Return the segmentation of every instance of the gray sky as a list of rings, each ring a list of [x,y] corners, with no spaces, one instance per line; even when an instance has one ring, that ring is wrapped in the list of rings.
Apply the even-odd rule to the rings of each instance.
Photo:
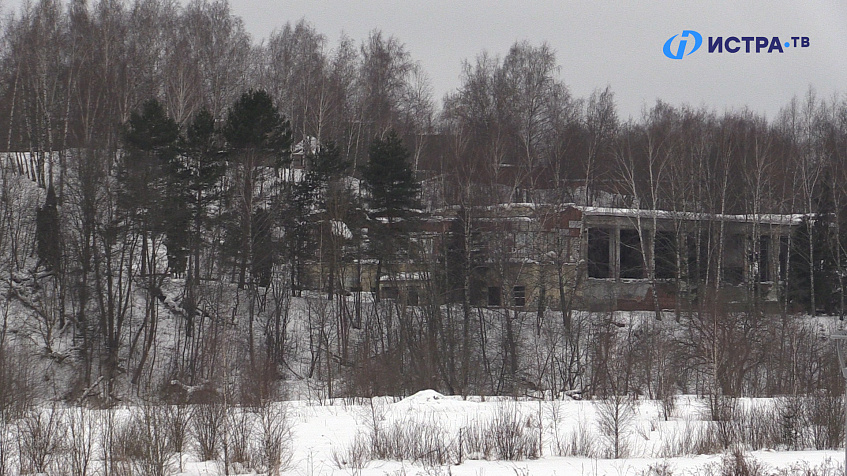
[[[847,3],[833,0],[755,2],[657,1],[522,1],[476,2],[433,0],[417,2],[328,0],[229,0],[235,14],[242,17],[255,42],[287,23],[305,18],[334,45],[342,31],[359,42],[375,27],[401,40],[430,77],[436,101],[460,85],[461,61],[471,59],[484,50],[502,57],[516,40],[526,39],[536,45],[545,40],[556,52],[562,78],[576,96],[585,97],[594,89],[611,85],[622,117],[639,116],[643,107],[653,105],[658,98],[675,105],[706,106],[719,112],[746,106],[771,118],[795,95],[803,96],[811,85],[823,99],[847,91]],[[778,36],[783,43],[793,36],[808,36],[811,42],[809,48],[786,48],[784,53],[744,53],[724,54],[707,54],[709,36]],[[688,28],[703,35],[703,46],[695,53],[680,60],[668,59],[661,51],[666,40]],[[6,8],[16,8],[22,0],[5,0]]]
[[[374,27],[398,37],[429,74],[437,100],[460,85],[461,60],[471,59],[484,50],[502,57],[516,40],[547,41],[556,51],[562,78],[576,96],[587,96],[594,88],[612,86],[621,116],[639,116],[644,105],[652,105],[658,97],[672,104],[704,105],[719,111],[747,106],[772,118],[794,95],[803,96],[811,85],[822,98],[847,91],[847,2],[829,1],[732,2],[676,1],[641,2],[631,1],[546,1],[454,2],[439,0],[403,2],[385,0],[362,2],[340,0],[318,1],[231,0],[231,6],[255,37],[264,37],[287,21],[305,18],[334,43],[342,30],[359,41]],[[783,54],[707,54],[708,36],[779,36],[782,43],[792,36],[809,36],[810,48],[787,48]],[[670,60],[661,53],[664,41],[687,28],[703,34],[704,44],[696,53],[681,60]]]

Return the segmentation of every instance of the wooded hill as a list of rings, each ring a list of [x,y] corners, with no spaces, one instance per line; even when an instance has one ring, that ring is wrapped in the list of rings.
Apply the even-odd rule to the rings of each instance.
[[[838,98],[821,100],[813,92],[789,101],[780,116],[770,121],[748,110],[720,113],[658,102],[635,121],[619,121],[611,89],[599,89],[586,98],[573,97],[561,77],[576,74],[560,68],[549,46],[517,42],[502,58],[484,54],[465,62],[461,84],[437,107],[422,71],[400,40],[375,31],[360,43],[346,37],[332,46],[305,21],[284,26],[263,42],[253,41],[225,2],[110,1],[63,3],[41,0],[4,23],[0,75],[0,134],[8,153],[3,161],[0,242],[5,295],[0,353],[0,400],[9,405],[37,385],[25,362],[37,355],[34,373],[59,372],[51,388],[59,398],[112,400],[145,394],[213,395],[237,379],[244,398],[278,390],[283,378],[304,380],[324,395],[403,393],[427,387],[460,394],[584,391],[589,393],[707,391],[741,394],[835,391],[843,384],[830,369],[831,349],[814,340],[816,330],[787,316],[794,311],[843,315],[847,235],[842,231],[847,201],[847,103]],[[783,291],[788,297],[777,315],[768,315],[761,306],[731,310],[718,294],[691,304],[672,325],[628,326],[611,313],[578,313],[541,306],[529,312],[474,305],[467,294],[488,235],[476,229],[476,210],[515,202],[549,205],[568,203],[719,215],[803,214],[805,220],[793,237],[791,265]],[[376,266],[375,276],[402,272],[402,262],[430,270],[431,283],[414,307],[382,298],[343,271],[363,263]],[[454,219],[436,252],[414,233],[427,216],[450,210]]]

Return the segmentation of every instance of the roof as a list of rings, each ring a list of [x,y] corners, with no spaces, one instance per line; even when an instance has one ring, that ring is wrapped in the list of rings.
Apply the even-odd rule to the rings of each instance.
[[[574,206],[587,216],[609,216],[639,218],[680,219],[693,220],[724,221],[778,225],[796,225],[800,223],[805,214],[745,214],[735,215],[677,211],[644,209],[610,208],[602,207]]]

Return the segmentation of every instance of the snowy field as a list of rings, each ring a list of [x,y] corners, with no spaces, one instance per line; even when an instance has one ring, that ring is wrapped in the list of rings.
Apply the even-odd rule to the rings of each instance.
[[[378,398],[356,401],[312,402],[298,401],[274,405],[275,422],[278,435],[286,435],[281,458],[288,463],[278,474],[303,475],[618,475],[842,475],[843,451],[813,451],[810,442],[796,441],[799,451],[752,448],[766,443],[768,431],[787,432],[775,415],[777,399],[739,400],[735,409],[746,415],[739,424],[724,425],[707,419],[706,401],[692,396],[679,396],[670,408],[660,402],[623,400],[607,401],[538,401],[450,397],[426,390],[401,400]],[[181,453],[171,450],[173,419],[144,420],[142,407],[124,408],[113,411],[87,410],[84,418],[77,409],[55,411],[63,421],[52,431],[59,436],[45,456],[44,474],[75,474],[72,467],[79,467],[80,455],[88,454],[88,474],[174,474],[188,476],[225,474],[223,460],[229,459],[228,474],[277,474],[253,457],[262,452],[264,430],[269,428],[262,412],[230,408],[214,428],[201,424],[203,410],[197,405],[177,419],[182,422],[184,442]],[[5,449],[7,474],[17,475],[19,457],[27,458],[32,429],[24,419],[8,426],[1,446]],[[217,430],[216,457],[203,462],[201,441]],[[735,443],[723,450],[721,440],[734,431]],[[113,463],[110,472],[103,472],[103,454],[109,454]],[[134,451],[117,448],[134,444],[145,447]],[[140,434],[126,430],[140,423]],[[111,450],[103,451],[105,441],[112,441]],[[801,436],[806,429],[789,429]],[[156,458],[162,463],[157,473]]]
[[[621,444],[626,447],[620,458],[612,458],[614,439],[604,427],[602,414],[608,414],[608,405],[601,402],[567,400],[548,402],[452,397],[428,390],[395,402],[391,399],[375,398],[365,404],[350,404],[340,401],[330,405],[314,405],[303,402],[291,403],[288,410],[293,432],[293,455],[286,474],[319,475],[517,475],[708,475],[740,472],[732,452],[704,455],[690,453],[714,422],[704,422],[705,402],[692,396],[679,396],[671,416],[665,421],[660,402],[638,401],[625,410],[632,412],[620,426]],[[743,452],[751,474],[842,474],[843,451],[787,451],[759,450]],[[523,438],[520,443],[505,442],[503,446],[517,446],[523,443],[538,453],[515,460],[503,460],[495,447],[488,456],[479,451],[460,455],[457,449],[461,433],[462,445],[468,446],[468,428],[481,428],[502,420],[519,425]],[[422,453],[416,461],[350,461],[358,437],[370,444],[375,429],[386,434],[386,439],[396,442],[409,438],[417,438]],[[187,457],[184,475],[216,474],[220,466]],[[450,461],[443,464],[429,461],[441,446],[432,442],[437,439],[446,446]],[[397,428],[415,433],[400,436]],[[499,436],[506,439],[510,436],[505,428]],[[763,400],[756,403],[767,405],[769,401]]]

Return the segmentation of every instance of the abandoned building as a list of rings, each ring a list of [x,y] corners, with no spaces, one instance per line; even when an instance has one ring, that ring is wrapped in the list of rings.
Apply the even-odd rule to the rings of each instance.
[[[720,290],[727,302],[741,302],[753,295],[764,301],[775,302],[779,299],[780,283],[785,281],[790,237],[793,229],[801,223],[801,215],[717,215],[645,210],[582,207],[585,233],[582,245],[586,279],[581,288],[581,301],[585,307],[597,309],[654,309],[657,305],[663,309],[673,309],[684,303],[694,303],[706,293]]]
[[[465,211],[465,228],[470,234],[465,241],[470,248],[465,258],[471,261],[468,293],[472,305],[530,310],[540,309],[639,310],[672,309],[695,303],[707,293],[720,291],[726,302],[742,302],[754,295],[763,302],[778,303],[786,271],[790,234],[801,222],[801,215],[722,215],[635,209],[587,207],[570,204],[554,207],[529,204],[504,204]],[[440,275],[439,267],[449,271],[449,248],[444,240],[456,240],[459,215],[453,210],[436,214],[425,221],[412,239],[431,260],[428,264],[403,265],[377,279],[365,265],[361,279],[379,286],[382,296],[401,300],[406,304],[417,306],[420,294]],[[445,279],[445,301],[457,302],[462,283]]]

